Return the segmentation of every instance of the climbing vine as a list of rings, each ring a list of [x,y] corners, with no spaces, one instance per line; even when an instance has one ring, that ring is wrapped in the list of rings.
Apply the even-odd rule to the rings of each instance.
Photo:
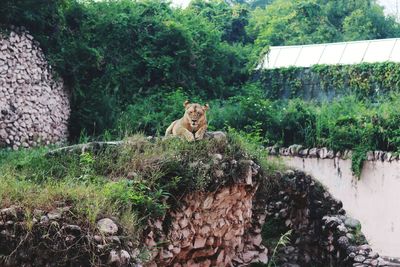
[[[350,94],[354,94],[363,98],[369,98],[392,92],[400,92],[400,63],[385,62],[383,63],[365,63],[353,65],[316,65],[310,68],[291,67],[278,69],[264,70],[260,72],[260,79],[268,97],[273,98],[278,98],[282,97],[289,98],[301,97],[310,98],[329,98],[333,96],[341,96]]]

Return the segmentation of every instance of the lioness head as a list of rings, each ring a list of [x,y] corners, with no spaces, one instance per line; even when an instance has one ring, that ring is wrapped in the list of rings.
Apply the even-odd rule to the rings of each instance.
[[[203,106],[197,103],[190,104],[188,100],[186,100],[183,105],[184,105],[186,111],[185,112],[185,116],[186,118],[189,122],[191,127],[195,129],[200,127],[207,123],[206,118],[206,112],[209,108],[209,107],[208,103]]]

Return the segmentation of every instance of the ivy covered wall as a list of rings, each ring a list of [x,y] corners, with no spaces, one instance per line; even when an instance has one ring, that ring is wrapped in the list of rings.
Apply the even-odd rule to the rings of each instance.
[[[322,100],[331,99],[336,96],[341,96],[350,94],[354,94],[361,97],[366,97],[370,98],[385,94],[389,92],[400,91],[400,63],[384,62],[386,63],[366,63],[354,65],[316,65],[310,68],[303,68],[293,67],[287,68],[262,70],[257,73],[256,78],[260,80],[268,98],[276,99],[279,98],[294,98],[299,97],[307,100],[312,99]]]

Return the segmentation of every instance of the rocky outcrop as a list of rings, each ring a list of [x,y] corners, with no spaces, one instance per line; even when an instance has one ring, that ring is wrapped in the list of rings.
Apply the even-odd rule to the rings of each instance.
[[[14,29],[8,34],[4,34],[0,35],[0,146],[10,147],[17,149],[20,147],[30,147],[42,144],[58,143],[66,140],[68,134],[67,123],[70,113],[69,100],[61,79],[55,79],[42,51],[31,35],[27,32],[20,29]]]
[[[302,266],[387,266],[386,262],[372,251],[361,231],[360,222],[347,216],[341,202],[333,198],[324,188],[303,172],[289,171],[282,173],[278,171],[266,175],[254,161],[246,159],[226,158],[221,154],[209,154],[211,165],[196,161],[190,163],[202,168],[207,165],[212,182],[202,190],[182,193],[168,212],[161,218],[149,220],[138,245],[134,246],[132,242],[137,237],[128,234],[115,217],[98,217],[94,225],[75,216],[73,204],[55,203],[56,208],[49,211],[36,210],[27,213],[24,209],[14,206],[0,210],[0,266],[155,266],[247,266],[254,263],[291,267]],[[283,235],[291,239],[283,246],[278,245],[278,241]]]
[[[182,200],[179,208],[169,214],[168,221],[172,222],[168,227],[167,234],[165,234],[165,224],[161,221],[153,222],[146,235],[145,244],[152,252],[152,259],[145,265],[154,266],[228,266],[233,264],[237,266],[244,266],[254,262],[268,263],[267,249],[261,243],[260,231],[254,235],[248,231],[252,226],[252,214],[253,198],[259,184],[260,178],[257,174],[259,168],[253,161],[230,162],[242,171],[242,175],[234,177],[234,183],[210,192],[196,192],[186,195]],[[164,244],[161,248],[156,246],[160,243]],[[216,158],[223,158],[219,154]]]

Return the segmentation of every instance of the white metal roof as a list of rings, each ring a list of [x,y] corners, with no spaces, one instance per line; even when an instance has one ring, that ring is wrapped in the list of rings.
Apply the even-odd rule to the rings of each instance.
[[[335,43],[291,46],[273,46],[269,48],[271,49],[257,68],[270,69],[294,66],[295,67],[309,67],[316,64],[328,64],[332,65],[337,64],[357,64],[365,62],[369,63],[384,62],[388,61],[395,62],[400,62],[400,38],[394,38],[390,39],[386,39],[359,41]]]

